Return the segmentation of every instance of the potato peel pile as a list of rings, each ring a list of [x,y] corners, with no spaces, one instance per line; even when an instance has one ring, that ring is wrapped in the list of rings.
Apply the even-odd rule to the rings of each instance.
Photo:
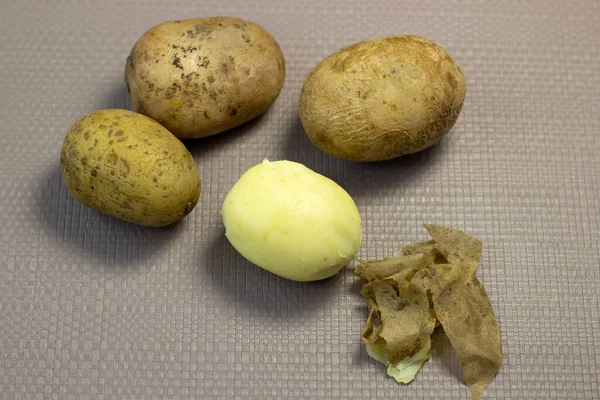
[[[369,355],[388,366],[388,375],[403,383],[409,383],[429,356],[432,333],[436,326],[441,325],[455,350],[460,364],[463,378],[469,388],[473,399],[479,399],[500,368],[502,356],[499,328],[489,299],[485,290],[474,274],[480,262],[482,245],[479,240],[459,230],[435,225],[424,225],[432,240],[404,246],[401,255],[381,260],[361,262],[353,272],[368,281],[361,291],[367,302],[370,312],[362,334],[362,341],[366,344]]]

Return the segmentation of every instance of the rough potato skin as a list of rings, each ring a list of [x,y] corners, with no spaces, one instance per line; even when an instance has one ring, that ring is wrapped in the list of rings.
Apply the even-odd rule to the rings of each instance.
[[[312,142],[323,151],[340,158],[353,161],[382,161],[422,150],[438,142],[453,126],[461,110],[466,92],[466,79],[459,66],[440,46],[427,39],[415,36],[391,36],[358,43],[342,49],[322,61],[308,76],[303,86],[300,98],[300,115],[303,126]]]
[[[193,158],[183,144],[162,126],[146,116],[126,110],[116,110],[106,109],[89,114],[74,124],[65,137],[61,154],[61,169],[64,182],[73,195],[86,206],[120,219],[144,226],[166,226],[184,217],[196,206],[201,189],[201,181]]]
[[[228,130],[263,114],[276,99],[283,87],[285,76],[285,64],[283,55],[275,39],[263,28],[249,21],[230,17],[210,17],[166,22],[153,27],[139,38],[126,61],[125,76],[129,91],[133,110],[153,118],[179,138],[198,138],[216,134]]]

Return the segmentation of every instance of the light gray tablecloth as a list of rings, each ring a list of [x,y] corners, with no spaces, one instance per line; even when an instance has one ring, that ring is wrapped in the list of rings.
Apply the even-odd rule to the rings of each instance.
[[[338,182],[355,198],[363,219],[364,235],[360,258],[388,257],[403,244],[427,238],[422,223],[437,223],[463,229],[482,239],[485,248],[478,275],[488,291],[500,325],[505,358],[499,374],[487,390],[485,399],[600,399],[598,369],[600,362],[600,216],[600,4],[596,1],[294,1],[31,1],[4,0],[0,6],[0,397],[6,399],[100,399],[181,398],[468,399],[468,389],[459,379],[457,361],[444,334],[435,333],[432,357],[412,384],[401,387],[385,376],[384,368],[368,358],[359,340],[367,310],[350,267],[329,281],[305,284],[283,280],[244,261],[225,240],[219,208],[226,193],[241,174],[263,158],[296,160]],[[287,76],[283,93],[264,117],[231,132],[190,144],[204,183],[199,206],[179,224],[163,229],[144,229],[91,211],[76,201],[61,182],[59,156],[63,138],[71,124],[88,112],[107,107],[129,107],[123,77],[124,60],[135,41],[144,31],[163,20],[231,14],[258,22],[274,35],[286,56]],[[416,34],[431,38],[446,48],[463,68],[468,80],[468,96],[456,127],[440,144],[419,154],[384,163],[358,164],[337,160],[316,149],[305,136],[296,113],[302,80],[318,62],[340,47],[362,40],[392,34]]]

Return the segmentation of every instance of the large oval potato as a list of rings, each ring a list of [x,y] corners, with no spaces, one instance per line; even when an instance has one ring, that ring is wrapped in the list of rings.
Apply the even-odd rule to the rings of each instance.
[[[340,158],[355,161],[380,161],[419,151],[436,143],[451,129],[460,113],[466,92],[466,82],[464,74],[448,53],[432,41],[416,36],[391,36],[358,43],[340,50],[325,59],[309,74],[303,86],[300,99],[300,115],[302,123],[312,142],[323,151]]]
[[[125,74],[133,109],[154,119],[180,138],[197,138],[216,134],[232,128],[263,114],[276,99],[283,87],[285,75],[284,57],[277,43],[271,35],[260,26],[249,21],[230,17],[214,17],[165,22],[153,27],[139,38],[126,61]]]
[[[179,220],[194,208],[198,200],[201,188],[201,181],[193,158],[184,145],[161,125],[146,116],[126,110],[112,110],[108,109],[95,112],[86,116],[74,124],[66,136],[62,147],[61,160],[62,176],[67,187],[77,199],[87,206],[117,218],[145,226],[165,226]]]

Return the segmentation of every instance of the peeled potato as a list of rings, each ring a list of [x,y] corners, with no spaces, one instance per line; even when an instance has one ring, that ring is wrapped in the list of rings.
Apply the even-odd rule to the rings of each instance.
[[[287,161],[265,161],[247,171],[228,193],[223,204],[222,214],[228,240],[249,261],[277,275],[296,281],[312,281],[324,279],[334,275],[352,259],[359,249],[362,235],[360,215],[354,202],[348,193],[336,183],[298,163]]]

